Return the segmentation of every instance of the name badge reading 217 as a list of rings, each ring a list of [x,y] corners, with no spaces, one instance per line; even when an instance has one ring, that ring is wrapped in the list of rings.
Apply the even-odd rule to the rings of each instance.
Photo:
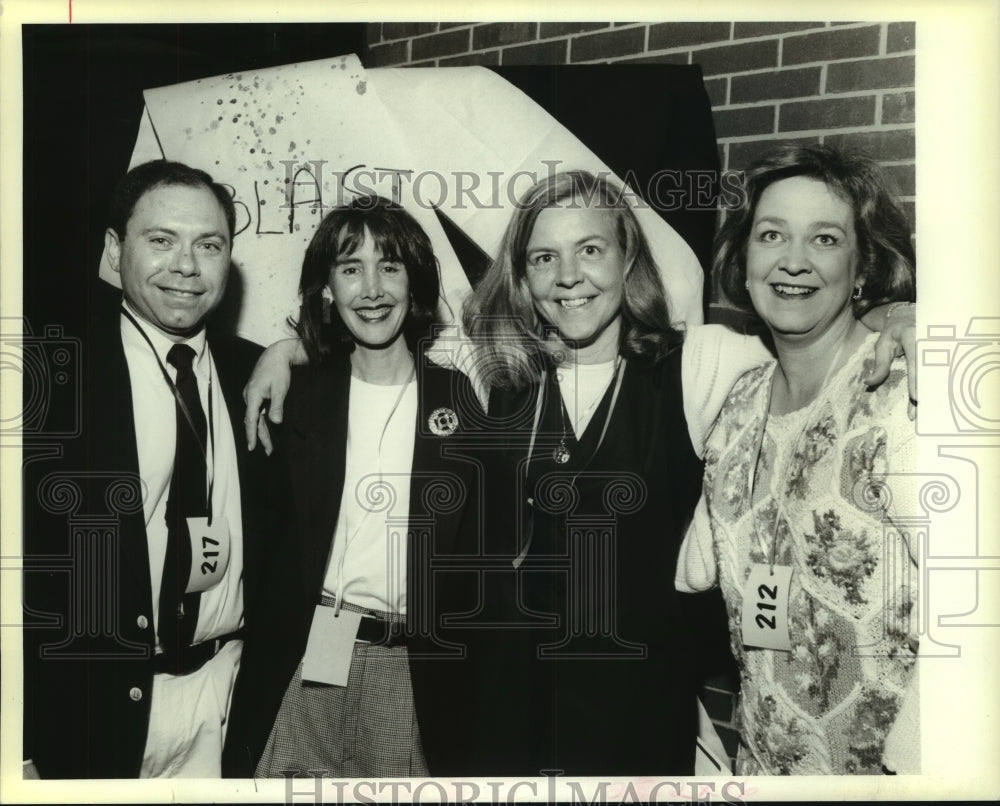
[[[788,566],[770,566],[766,564],[755,564],[751,568],[743,593],[742,624],[742,641],[745,646],[784,651],[791,651],[788,620],[788,601],[792,568]]]
[[[192,517],[187,519],[192,551],[192,564],[188,578],[187,593],[203,592],[212,588],[219,584],[227,571],[230,560],[231,543],[227,520],[222,516],[216,516],[210,525],[206,517]]]

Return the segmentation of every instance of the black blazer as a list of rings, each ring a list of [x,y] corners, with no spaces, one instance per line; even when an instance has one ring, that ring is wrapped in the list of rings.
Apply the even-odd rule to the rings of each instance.
[[[53,442],[51,449],[24,452],[24,648],[25,652],[24,753],[46,778],[136,778],[140,771],[149,718],[155,638],[150,579],[129,374],[120,336],[120,295],[108,286],[91,297],[89,325],[80,345],[80,375],[69,380],[82,390],[76,411],[80,435]],[[262,457],[249,455],[243,433],[242,388],[261,350],[256,344],[210,332],[208,338],[233,430],[241,489],[245,563],[244,584],[257,573],[264,485]]]
[[[349,355],[337,354],[324,366],[295,369],[282,426],[275,428],[271,501],[282,510],[279,517],[285,524],[271,544],[266,583],[257,589],[254,607],[264,614],[247,636],[224,756],[223,775],[250,778],[263,751],[285,691],[305,651],[312,616],[320,596],[339,511],[344,482],[350,381]],[[441,582],[431,568],[435,559],[451,554],[462,531],[478,528],[479,473],[475,463],[462,454],[462,432],[480,407],[467,377],[421,358],[417,371],[418,404],[408,517],[407,618],[406,631],[415,701],[428,761],[434,756],[434,702],[450,695],[435,673],[441,662],[455,659],[457,649],[441,638],[441,616],[435,603]],[[449,409],[458,416],[458,431],[449,435],[435,434],[429,426],[430,416],[439,409]]]

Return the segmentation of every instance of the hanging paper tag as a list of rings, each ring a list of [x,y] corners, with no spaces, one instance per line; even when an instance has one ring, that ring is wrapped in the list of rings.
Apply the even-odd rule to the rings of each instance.
[[[207,517],[190,517],[186,519],[191,543],[192,564],[186,588],[186,593],[200,593],[216,586],[222,579],[227,571],[230,559],[230,535],[226,518],[217,515],[209,526]]]
[[[308,681],[343,686],[347,685],[353,651],[362,614],[357,612],[342,610],[335,616],[333,607],[317,605],[311,626],[303,664],[302,679]]]
[[[783,651],[791,651],[787,613],[792,567],[776,565],[772,568],[767,564],[755,564],[751,568],[743,594],[742,623],[743,645]]]

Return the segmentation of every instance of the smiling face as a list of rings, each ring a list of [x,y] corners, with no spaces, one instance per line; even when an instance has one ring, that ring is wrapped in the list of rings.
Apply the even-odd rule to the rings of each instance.
[[[339,315],[355,341],[364,346],[377,349],[392,345],[401,334],[404,321],[409,310],[410,289],[406,268],[401,261],[385,258],[371,233],[366,226],[363,239],[352,253],[339,255],[330,271],[328,285]]]
[[[526,248],[526,280],[535,307],[540,316],[558,329],[559,336],[576,350],[574,360],[578,363],[596,363],[613,360],[618,351],[625,269],[625,256],[616,236],[613,216],[609,211],[587,207],[574,209],[563,206],[543,209],[536,220]]]
[[[747,248],[746,260],[749,291],[754,307],[776,339],[800,341],[818,339],[835,325],[850,322],[853,318],[851,298],[857,280],[859,259],[853,209],[823,182],[809,177],[792,177],[772,183],[762,192],[755,214]]]
[[[120,275],[124,297],[143,320],[157,328],[173,341],[178,342],[198,331],[223,297],[229,270],[231,245],[225,212],[213,193],[206,186],[160,185],[150,189],[139,198],[127,223],[123,240],[113,229],[106,232],[105,241],[109,264]]]

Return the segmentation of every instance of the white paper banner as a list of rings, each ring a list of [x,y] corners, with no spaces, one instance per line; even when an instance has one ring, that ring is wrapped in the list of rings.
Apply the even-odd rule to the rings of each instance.
[[[455,321],[471,286],[435,214],[436,206],[491,258],[519,196],[538,179],[556,171],[578,169],[614,174],[593,153],[538,105],[495,73],[480,67],[365,70],[354,54],[337,58],[215,77],[145,91],[146,106],[130,165],[163,157],[201,168],[232,189],[237,206],[237,234],[232,251],[239,296],[238,334],[264,345],[291,334],[285,320],[298,312],[297,291],[303,253],[325,211],[362,193],[375,192],[401,202],[427,231],[441,266],[444,322]],[[662,272],[676,321],[701,324],[703,271],[689,246],[654,210],[636,210]],[[121,283],[102,256],[100,276],[118,287]]]

